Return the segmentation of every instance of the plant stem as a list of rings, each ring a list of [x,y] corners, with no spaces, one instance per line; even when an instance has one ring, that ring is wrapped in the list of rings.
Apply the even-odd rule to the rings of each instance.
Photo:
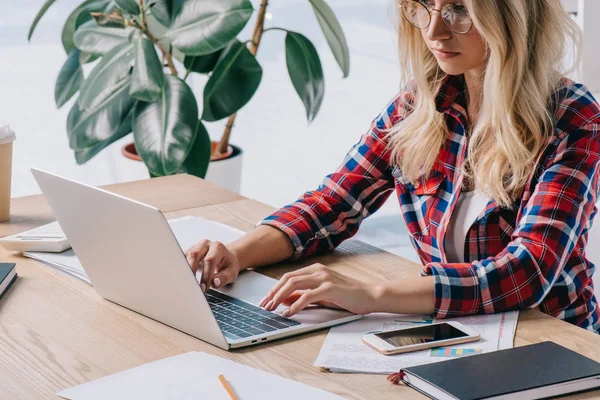
[[[266,12],[269,0],[262,0],[252,36],[252,40],[250,44],[249,51],[255,56],[256,56],[262,37],[264,30],[264,25]],[[234,113],[229,117],[222,137],[215,151],[215,154],[222,154],[227,152],[230,136],[236,119],[237,113]]]
[[[143,2],[145,0],[139,0],[140,12],[141,24],[136,24],[151,41],[158,47],[167,63],[172,75],[178,76],[177,70],[173,62],[171,53],[165,49],[159,42],[157,38],[152,35],[148,29],[146,23],[146,10],[144,9]]]
[[[145,12],[143,4],[143,0],[139,0],[140,15],[141,21],[142,26],[145,27],[146,25],[146,19]]]
[[[172,75],[178,76],[178,73],[173,61],[171,53],[164,49],[164,48],[159,42],[157,38],[152,35],[145,25],[142,25],[142,29],[144,33],[161,51],[163,56],[166,60]]]

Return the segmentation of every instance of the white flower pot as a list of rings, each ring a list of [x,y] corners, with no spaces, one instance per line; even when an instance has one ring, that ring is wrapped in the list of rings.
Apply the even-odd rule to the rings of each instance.
[[[212,159],[209,165],[205,180],[209,181],[236,193],[240,193],[241,185],[242,161],[243,151],[238,146],[230,145],[229,150],[223,158]],[[140,165],[144,165],[135,148],[134,143],[129,143],[121,148],[122,153],[126,158],[140,163]],[[212,142],[213,150],[218,144],[218,142]]]
[[[237,193],[240,193],[241,185],[242,161],[243,152],[239,147],[231,145],[233,152],[229,157],[223,159],[211,161],[209,165],[205,180],[216,184]]]

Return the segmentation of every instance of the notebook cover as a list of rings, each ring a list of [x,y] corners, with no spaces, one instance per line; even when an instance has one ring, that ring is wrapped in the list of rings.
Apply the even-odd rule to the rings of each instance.
[[[1,285],[15,267],[16,264],[12,263],[0,263],[0,283]],[[15,274],[11,281],[7,286],[4,292],[0,293],[0,298],[2,298],[3,294],[7,291],[15,280],[17,275]]]
[[[16,264],[12,263],[0,263],[0,283],[2,283],[14,268]]]
[[[588,358],[552,342],[543,342],[537,344],[489,353],[461,358],[443,362],[407,368],[404,370],[462,400],[472,400],[502,395],[600,375],[600,364]]]

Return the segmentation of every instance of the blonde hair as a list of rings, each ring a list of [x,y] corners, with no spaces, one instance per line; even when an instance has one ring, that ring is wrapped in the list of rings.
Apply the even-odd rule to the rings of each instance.
[[[552,94],[558,90],[564,75],[571,72],[563,64],[569,44],[574,46],[574,65],[579,59],[579,49],[581,45],[581,32],[558,0],[464,0],[474,24],[486,44],[487,62],[485,66],[482,103],[478,119],[472,128],[469,140],[467,161],[472,168],[462,171],[480,188],[485,188],[498,204],[509,208],[526,185],[535,162],[553,130]],[[391,128],[388,134],[392,163],[399,166],[405,178],[416,184],[420,176],[430,172],[448,135],[443,114],[437,112],[435,98],[446,76],[429,50],[418,29],[411,25],[399,14],[399,46],[403,83],[410,93],[410,100],[406,100],[410,113],[403,121]]]

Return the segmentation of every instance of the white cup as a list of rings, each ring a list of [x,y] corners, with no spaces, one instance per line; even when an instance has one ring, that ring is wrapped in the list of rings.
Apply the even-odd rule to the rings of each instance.
[[[16,137],[13,131],[7,126],[0,126],[0,222],[7,220],[10,216],[11,188],[12,164],[12,157],[13,143]]]

